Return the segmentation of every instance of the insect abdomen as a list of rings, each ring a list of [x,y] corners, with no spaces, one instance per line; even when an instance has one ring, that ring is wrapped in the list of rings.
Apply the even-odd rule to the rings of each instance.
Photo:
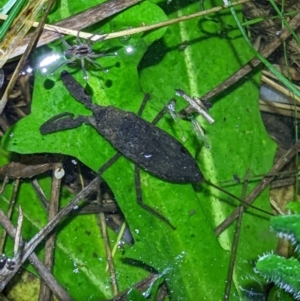
[[[120,110],[114,107],[109,106],[104,108],[94,109],[94,115],[96,119],[96,129],[102,135],[120,152],[126,157],[130,159],[146,170],[155,175],[170,182],[181,183],[198,183],[204,179],[196,162],[186,148],[174,138],[167,133],[136,115],[136,114]]]

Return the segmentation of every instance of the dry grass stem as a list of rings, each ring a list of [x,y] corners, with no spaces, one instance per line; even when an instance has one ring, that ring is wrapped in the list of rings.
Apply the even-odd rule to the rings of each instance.
[[[297,117],[299,120],[300,116],[300,108],[297,106],[289,104],[286,104],[273,102],[261,100],[259,102],[259,107],[261,111],[270,113],[277,114],[290,117]],[[297,114],[294,113],[297,112]]]
[[[204,16],[221,11],[222,10],[226,9],[226,6],[218,6],[210,9],[193,14],[176,18],[155,24],[142,26],[137,28],[133,28],[117,32],[109,33],[110,34],[96,35],[81,31],[80,30],[79,37],[81,38],[88,39],[92,37],[91,41],[105,40],[117,38],[135,34],[148,31],[165,27],[170,25],[189,20],[195,18]],[[59,32],[66,35],[71,35],[76,37],[78,34],[78,30],[75,30],[53,25],[45,24],[44,29],[55,32]],[[232,6],[240,5],[244,3],[251,1],[249,0],[242,0],[231,3]],[[0,14],[0,19],[6,19],[7,15]],[[37,27],[40,23],[36,22],[32,26]]]
[[[267,76],[265,76],[271,74],[268,72],[263,71],[262,80],[263,82],[267,84],[271,87],[288,97],[291,98],[300,104],[300,98],[295,95],[287,89],[271,79]]]

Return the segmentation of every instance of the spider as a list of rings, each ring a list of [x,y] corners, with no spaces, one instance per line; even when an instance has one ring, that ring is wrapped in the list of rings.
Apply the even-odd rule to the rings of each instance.
[[[105,70],[103,67],[94,60],[95,59],[105,55],[105,53],[97,53],[93,52],[92,47],[92,42],[91,40],[94,35],[91,36],[86,42],[82,42],[79,37],[79,30],[76,37],[76,43],[77,44],[73,45],[68,44],[61,34],[61,33],[57,31],[59,35],[62,42],[66,48],[65,52],[64,50],[64,55],[65,61],[59,64],[52,72],[53,73],[58,69],[64,65],[70,63],[77,61],[75,60],[80,60],[81,62],[81,67],[84,75],[84,79],[88,80],[88,78],[85,67],[85,60],[89,61],[91,63],[99,68],[103,70]],[[105,36],[101,39],[102,41],[105,37]]]

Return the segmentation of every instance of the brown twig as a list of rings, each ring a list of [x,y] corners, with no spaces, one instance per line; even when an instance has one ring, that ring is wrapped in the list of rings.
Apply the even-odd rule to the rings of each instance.
[[[18,218],[16,231],[14,245],[14,255],[15,255],[19,252],[21,252],[22,244],[21,229],[22,231],[23,219],[24,217],[23,212],[21,208],[21,206],[19,206],[19,213]]]
[[[239,70],[233,74],[216,87],[200,98],[205,99],[210,99],[214,97],[221,92],[225,90],[237,82],[244,77],[249,73],[257,66],[262,62],[256,57],[247,63]],[[266,58],[276,50],[282,43],[284,41],[291,35],[290,28],[284,27],[279,36],[261,51],[261,55]],[[290,27],[295,31],[300,25],[300,12],[290,21]],[[192,106],[188,106],[179,113],[183,117],[195,111]]]
[[[113,294],[115,297],[118,293],[118,288],[117,283],[115,270],[113,260],[113,256],[111,251],[110,244],[108,237],[106,221],[105,214],[101,211],[97,216],[97,222],[99,219],[100,225],[99,224],[104,242],[106,253],[107,260],[109,268],[110,275],[113,292]],[[102,203],[102,197],[101,195],[100,184],[98,185],[97,194],[97,201],[98,203]]]
[[[59,207],[59,203],[61,183],[62,179],[60,178],[58,179],[55,175],[56,170],[62,168],[62,163],[56,163],[54,166],[52,176],[52,184],[51,195],[48,213],[48,221],[52,220],[58,212]],[[49,271],[52,271],[53,265],[54,253],[56,234],[52,233],[48,238],[45,244],[45,254],[44,263],[46,267]],[[50,289],[43,280],[42,282],[41,280],[39,296],[39,301],[52,301],[52,293]]]
[[[111,0],[97,5],[91,8],[60,21],[54,24],[55,25],[60,27],[71,28],[76,30],[80,30],[103,20],[123,10],[142,1],[142,0]],[[59,38],[57,32],[55,32],[44,30],[38,42],[37,47],[47,44]],[[24,40],[22,44],[11,54],[11,58],[21,55],[25,51],[26,47],[30,40],[32,35],[28,35]]]
[[[0,291],[2,291],[11,279],[20,268],[41,241],[45,239],[50,232],[57,226],[61,219],[72,211],[74,207],[78,205],[80,201],[90,194],[90,192],[95,190],[98,183],[98,179],[96,178],[85,188],[65,207],[50,221],[48,222],[46,226],[41,229],[24,247],[22,254],[18,254],[12,259],[15,263],[15,269],[9,273],[4,273],[6,272],[0,269]],[[0,209],[0,224],[4,226],[2,217],[1,216],[5,215]]]
[[[294,185],[296,181],[295,174],[294,176],[283,179],[276,180],[272,181],[271,185],[270,183],[270,188],[272,189],[284,187]]]
[[[31,178],[37,175],[39,175],[49,170],[53,169],[53,163],[31,164],[26,164],[19,162],[11,162],[8,164],[0,167],[0,179],[5,179],[7,176],[7,179],[24,178]]]
[[[20,178],[17,178],[13,187],[13,193],[9,203],[9,205],[7,213],[8,218],[10,219],[14,208],[14,203],[15,205],[16,198],[19,188],[20,182]],[[4,246],[7,234],[6,231],[3,231],[1,236],[0,239],[0,253],[4,252],[3,251]]]
[[[152,285],[152,283],[160,276],[156,274],[150,274],[150,275],[134,285],[132,286],[135,288],[140,291],[143,291]],[[113,298],[105,301],[125,301],[128,293],[131,288],[129,288],[122,292],[117,296],[116,296]]]
[[[224,296],[223,300],[225,301],[229,300],[230,296],[230,292],[233,279],[233,275],[236,258],[237,251],[238,247],[238,243],[239,239],[243,215],[245,207],[240,205],[238,214],[238,220],[235,229],[231,252],[229,269],[228,269],[226,285]],[[249,169],[248,169],[244,178],[244,181],[242,195],[242,200],[245,200],[247,190],[250,171]]]
[[[300,149],[300,141],[298,141],[295,145],[290,148],[285,155],[280,158],[273,166],[269,173],[265,176],[249,195],[245,200],[246,203],[251,204],[253,203],[258,196],[262,193],[275,177],[274,174],[280,171],[296,154]],[[216,236],[220,235],[239,215],[239,207],[237,207],[233,213],[225,220],[218,226],[216,228],[214,232],[215,232]]]
[[[48,3],[47,7],[40,21],[38,26],[26,48],[16,68],[8,85],[0,102],[0,114],[2,113],[4,109],[8,99],[9,94],[16,82],[19,77],[20,72],[31,51],[35,45],[43,28],[45,22],[48,14],[55,0],[50,0]]]
[[[62,301],[73,301],[73,300],[68,294],[61,286],[52,275],[39,259],[35,253],[32,253],[29,257],[30,261],[44,281],[47,282],[48,285],[51,289],[57,298]],[[15,228],[11,222],[4,213],[0,209],[0,216],[1,224],[7,232],[12,238],[15,238],[16,233],[16,229]],[[23,239],[21,242],[25,243],[24,242]]]
[[[31,183],[31,184],[37,195],[45,211],[48,212],[49,210],[49,203],[42,188],[41,187],[37,179],[34,179]]]

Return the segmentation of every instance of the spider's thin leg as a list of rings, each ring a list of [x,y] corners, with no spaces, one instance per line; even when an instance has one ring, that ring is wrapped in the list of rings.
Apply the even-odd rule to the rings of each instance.
[[[104,68],[99,64],[95,61],[93,60],[89,57],[85,57],[89,62],[98,67],[102,70],[105,71],[105,68]]]
[[[98,54],[96,53],[90,53],[89,56],[89,58],[98,58],[106,55],[105,54],[105,53]]]
[[[92,58],[98,58],[104,56],[116,56],[116,54],[108,53],[106,52],[109,50],[107,50],[101,53],[97,53],[93,52],[89,54],[89,57]]]
[[[95,35],[96,37],[97,33],[96,33],[94,34],[87,39],[88,44],[91,45],[97,42],[101,41],[105,39],[107,35],[105,35],[99,39],[94,41],[92,40]]]
[[[67,42],[62,36],[61,36],[60,38],[62,42],[67,49],[73,47],[68,43]]]
[[[79,37],[80,31],[78,30],[76,37],[76,43],[79,45],[81,42]]]
[[[94,42],[95,41],[90,40],[96,35],[94,34],[87,39],[86,38],[86,43],[91,49],[92,47],[92,46]]]
[[[51,75],[55,73],[56,69],[57,70],[64,65],[67,64],[67,61],[65,61],[61,63],[53,69],[50,73]]]
[[[88,76],[86,72],[85,67],[84,59],[82,56],[80,59],[81,61],[81,65],[84,76],[84,79],[87,80],[88,78]]]
[[[67,60],[64,61],[59,64],[52,70],[50,74],[54,74],[54,72],[64,65],[67,64],[74,62],[77,58],[75,56],[74,58]]]
[[[58,34],[61,41],[64,45],[66,48],[71,48],[72,46],[66,42],[66,41],[61,33],[56,29],[55,29]]]

